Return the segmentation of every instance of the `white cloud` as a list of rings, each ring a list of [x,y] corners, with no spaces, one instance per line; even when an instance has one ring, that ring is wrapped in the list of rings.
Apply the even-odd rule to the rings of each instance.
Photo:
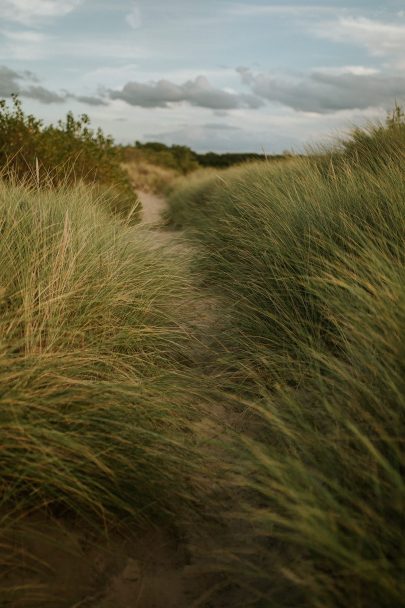
[[[0,7],[0,18],[26,25],[48,18],[64,16],[76,8],[83,0],[1,0]]]
[[[142,17],[140,8],[137,2],[136,2],[133,7],[130,13],[126,16],[126,20],[129,25],[134,29],[138,29],[141,26],[142,22]]]
[[[395,24],[378,21],[362,17],[357,18],[353,17],[342,17],[334,22],[322,22],[313,28],[316,34],[323,38],[335,41],[352,43],[366,47],[370,54],[377,56],[388,55],[405,55],[405,23],[399,23]]]
[[[358,65],[345,65],[347,66],[333,67],[316,67],[312,71],[320,74],[334,75],[353,74],[358,76],[371,75],[379,73],[379,69]]]
[[[47,56],[47,52],[46,50],[48,38],[45,34],[37,31],[27,30],[11,31],[13,30],[0,30],[5,40],[3,53],[13,58],[14,59],[31,61],[40,59]]]

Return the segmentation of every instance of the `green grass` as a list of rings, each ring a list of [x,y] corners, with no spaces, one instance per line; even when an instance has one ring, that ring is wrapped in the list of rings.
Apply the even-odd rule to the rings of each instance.
[[[192,285],[188,270],[188,254],[177,251],[176,257],[150,247],[150,238],[141,230],[113,220],[101,207],[93,189],[83,186],[46,190],[0,183],[0,477],[2,487],[0,513],[0,584],[3,599],[8,578],[14,573],[21,556],[10,540],[15,526],[24,526],[24,518],[39,511],[81,522],[93,529],[142,525],[145,520],[172,525],[198,510],[207,458],[197,454],[191,422],[209,398],[201,394],[202,381],[195,371],[195,352],[202,347],[189,313]],[[10,590],[10,605],[17,605],[16,588]],[[35,596],[24,591],[22,606]]]
[[[292,160],[282,165],[256,164],[184,184],[172,194],[167,218],[173,225],[186,228],[203,249],[195,267],[204,274],[204,284],[225,299],[234,326],[224,335],[228,354],[219,361],[225,372],[235,375],[234,396],[252,412],[244,435],[236,440],[233,481],[245,497],[244,506],[233,515],[241,520],[241,529],[257,542],[253,556],[248,556],[242,537],[240,550],[218,552],[219,567],[249,592],[239,604],[278,607],[334,607],[379,608],[403,605],[404,590],[403,533],[405,497],[403,444],[405,415],[405,289],[405,127],[400,116],[398,121],[355,132],[351,140],[338,151],[323,157]]]

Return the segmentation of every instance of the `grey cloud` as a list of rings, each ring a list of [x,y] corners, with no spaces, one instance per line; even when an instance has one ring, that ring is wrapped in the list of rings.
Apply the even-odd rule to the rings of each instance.
[[[84,103],[88,105],[97,106],[103,106],[108,105],[108,104],[105,99],[95,96],[89,96],[83,95],[81,96],[71,96],[73,97],[78,101]]]
[[[240,74],[242,82],[247,85],[251,85],[254,81],[255,77],[252,72],[250,68],[242,66],[241,66],[236,69],[236,71]]]
[[[68,98],[73,99],[86,104],[94,106],[107,105],[108,102],[101,96],[94,96],[78,95],[65,91],[61,94],[50,90],[38,84],[39,81],[36,75],[29,71],[16,72],[4,66],[0,66],[0,97],[6,98],[14,94],[18,94],[23,97],[34,99],[45,104],[60,103],[64,103]]]
[[[396,98],[405,98],[405,77],[401,76],[372,73],[357,74],[348,72],[339,73],[313,72],[298,79],[278,78],[268,74],[259,73],[255,75],[247,68],[237,68],[243,83],[249,87],[256,96],[269,101],[275,101],[299,111],[326,113],[342,110],[363,109],[380,106],[391,106]]]
[[[131,105],[145,107],[167,107],[169,102],[178,102],[182,100],[182,95],[181,88],[167,80],[161,80],[155,84],[145,84],[134,82],[129,82],[123,87],[121,91],[110,91],[110,97],[113,99],[120,99],[125,101]]]
[[[28,70],[24,70],[21,74],[21,75],[23,78],[32,82],[38,83],[40,82],[38,77],[32,71]]]
[[[18,93],[20,90],[20,86],[18,81],[22,78],[18,73],[4,66],[0,66],[0,97],[9,97],[13,93]]]
[[[254,95],[236,94],[215,87],[203,76],[199,76],[180,85],[164,79],[157,82],[149,83],[129,82],[119,91],[112,90],[109,92],[111,99],[121,99],[134,106],[147,107],[168,107],[170,103],[188,102],[192,105],[217,110],[228,110],[242,107],[257,108],[264,103]]]
[[[10,69],[5,66],[0,66],[0,97],[9,97],[13,94],[18,94],[22,96],[38,100],[44,103],[61,103],[65,101],[66,97],[51,91],[37,84],[33,85],[32,82],[38,82],[37,78],[32,72],[24,71],[20,73]]]
[[[25,89],[21,89],[21,94],[26,97],[34,99],[46,104],[57,103],[64,103],[66,100],[66,95],[60,95],[45,88],[39,85],[31,86]]]

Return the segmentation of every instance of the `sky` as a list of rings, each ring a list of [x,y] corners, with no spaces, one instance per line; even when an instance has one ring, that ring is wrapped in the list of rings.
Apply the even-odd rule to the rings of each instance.
[[[236,151],[278,153],[287,150],[301,152],[308,145],[331,141],[354,126],[382,118],[395,102],[405,103],[405,0],[328,0],[308,2],[300,0],[85,0],[0,0],[0,99],[17,92],[23,101],[25,110],[49,122],[55,122],[69,111],[89,114],[94,126],[99,126],[121,143],[131,143],[137,140],[187,145],[198,151]]]

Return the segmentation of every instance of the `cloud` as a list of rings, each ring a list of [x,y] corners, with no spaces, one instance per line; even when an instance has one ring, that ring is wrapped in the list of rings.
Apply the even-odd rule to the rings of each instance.
[[[228,111],[224,110],[214,110],[213,114],[216,116],[221,117],[227,117],[229,115]]]
[[[40,59],[49,55],[49,48],[52,48],[52,40],[46,35],[41,32],[32,30],[17,30],[2,28],[0,33],[3,37],[3,47],[2,51],[5,56],[11,57],[15,60],[34,61]]]
[[[57,103],[64,103],[66,100],[66,95],[60,95],[43,87],[44,86],[36,85],[34,86],[30,86],[27,88],[20,91],[21,95],[25,97],[31,98],[46,104]]]
[[[49,18],[63,16],[74,10],[80,4],[82,0],[1,0],[0,7],[0,18],[7,20],[12,21],[26,25]]]
[[[360,76],[378,74],[379,70],[371,67],[358,65],[346,65],[344,66],[330,67],[332,66],[314,68],[313,71],[320,74],[333,75],[353,74]]]
[[[39,82],[37,78],[32,72],[27,71],[21,72],[17,72],[4,66],[0,66],[0,97],[9,97],[13,94],[17,94],[34,99],[46,104],[53,103],[63,103],[66,99],[66,95],[60,95],[45,88],[38,84],[31,84]]]
[[[274,102],[278,102],[299,111],[321,113],[330,113],[342,110],[363,109],[374,107],[391,107],[396,99],[405,98],[405,77],[401,76],[377,73],[364,69],[359,66],[354,70],[353,65],[349,70],[341,72],[334,70],[329,71],[325,69],[312,72],[299,78],[279,78],[267,73],[255,74],[247,68],[242,67],[237,70],[241,76],[243,84],[249,86],[255,96]]]
[[[76,95],[67,91],[61,94],[50,90],[39,84],[36,75],[29,71],[17,72],[5,66],[0,66],[0,97],[6,98],[14,94],[33,99],[45,104],[63,103],[68,99],[74,99],[82,103],[93,106],[104,106],[109,103],[101,96]]]
[[[120,90],[110,90],[110,98],[115,99],[121,99],[134,106],[155,108],[159,107],[165,108],[174,103],[186,102],[192,105],[217,110],[228,110],[242,107],[257,108],[264,103],[253,95],[238,94],[229,92],[211,85],[207,78],[201,75],[194,79],[179,85],[165,79],[150,83],[129,82]]]
[[[130,27],[134,29],[138,29],[141,26],[142,22],[142,17],[140,8],[137,2],[135,2],[133,7],[130,13],[126,15],[126,20]]]
[[[104,99],[101,97],[95,96],[79,95],[81,96],[73,95],[68,95],[72,97],[73,97],[78,101],[88,105],[95,106],[104,106],[108,105],[108,102]]]
[[[19,93],[20,87],[18,81],[21,77],[18,73],[4,66],[0,66],[0,97],[9,97],[13,93]]]
[[[353,43],[357,45],[366,47],[370,54],[376,56],[380,56],[394,54],[405,54],[405,23],[388,23],[374,20],[363,17],[341,17],[337,21],[329,22],[322,22],[313,28],[313,31],[320,37],[334,41],[349,43]]]
[[[218,130],[225,130],[236,131],[240,130],[240,128],[226,123],[207,123],[203,125],[203,128],[207,129]]]

